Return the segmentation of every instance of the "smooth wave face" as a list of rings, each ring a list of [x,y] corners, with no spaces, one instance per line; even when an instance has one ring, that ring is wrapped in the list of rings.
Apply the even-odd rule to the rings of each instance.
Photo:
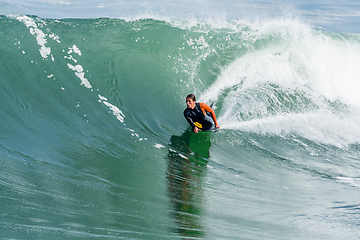
[[[104,18],[94,19],[49,19],[22,16],[1,16],[0,35],[0,88],[1,123],[0,152],[1,169],[0,180],[2,202],[5,207],[0,214],[1,237],[19,239],[83,238],[172,239],[352,239],[358,237],[360,113],[359,80],[360,47],[358,34],[340,34],[315,30],[298,19],[285,18],[255,22],[243,21],[167,21],[152,19],[125,20]],[[200,101],[214,104],[221,130],[214,134],[192,134],[183,116],[185,96],[193,92]]]

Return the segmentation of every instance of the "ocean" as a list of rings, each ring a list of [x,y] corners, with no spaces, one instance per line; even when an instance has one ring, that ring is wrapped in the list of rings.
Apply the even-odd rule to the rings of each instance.
[[[290,239],[360,239],[360,3],[353,1],[234,0],[154,1],[0,0],[0,239]],[[186,106],[185,97],[190,93],[195,94],[198,101],[213,105],[221,130],[215,133],[193,134],[183,115]]]

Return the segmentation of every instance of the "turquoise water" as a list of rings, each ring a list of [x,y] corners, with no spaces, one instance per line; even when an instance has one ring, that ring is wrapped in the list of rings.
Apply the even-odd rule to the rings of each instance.
[[[0,34],[0,133],[0,197],[0,239],[261,239],[359,239],[360,133],[360,104],[359,89],[360,39],[356,4],[263,1],[234,3],[194,2],[193,7],[183,2],[160,3],[156,1],[135,3],[85,2],[41,2],[1,1]],[[199,100],[214,105],[221,130],[213,134],[192,134],[183,115],[185,96],[193,92]],[[196,13],[195,6],[202,6],[203,11]]]

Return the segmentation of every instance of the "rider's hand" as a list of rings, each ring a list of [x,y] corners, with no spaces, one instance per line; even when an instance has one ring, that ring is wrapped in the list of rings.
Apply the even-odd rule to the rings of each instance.
[[[200,130],[196,127],[195,127],[193,132],[196,133],[200,132],[198,131]]]

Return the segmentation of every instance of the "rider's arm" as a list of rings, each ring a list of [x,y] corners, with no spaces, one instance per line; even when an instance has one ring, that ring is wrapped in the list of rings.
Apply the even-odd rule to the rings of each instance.
[[[206,114],[206,112],[204,111],[210,112],[211,115],[213,119],[216,126],[219,127],[218,123],[217,122],[216,116],[214,110],[206,104],[204,103],[200,103],[200,106],[202,110],[204,113],[205,116]]]

